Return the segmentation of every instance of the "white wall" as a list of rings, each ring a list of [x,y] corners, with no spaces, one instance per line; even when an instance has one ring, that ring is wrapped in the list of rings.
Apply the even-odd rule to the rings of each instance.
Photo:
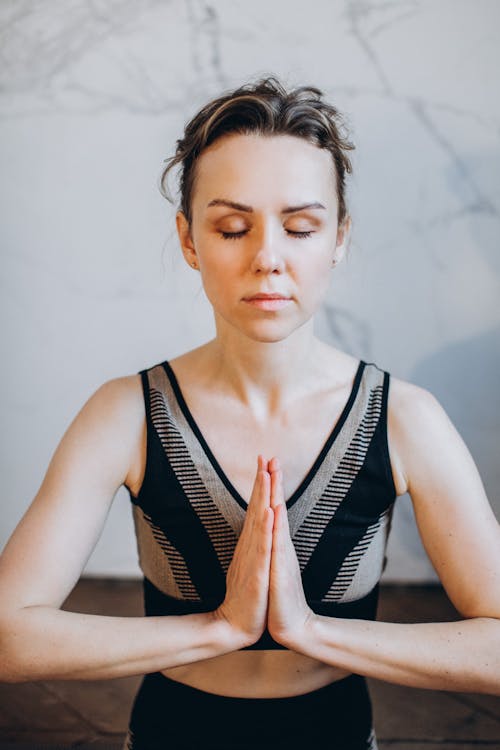
[[[335,272],[329,302],[317,321],[318,333],[339,347],[431,390],[445,407],[475,458],[492,505],[500,517],[498,442],[499,296],[500,100],[498,93],[500,6],[495,0],[360,2],[321,0],[306,4],[292,0],[149,1],[113,0],[3,0],[0,6],[1,307],[3,326],[1,386],[3,421],[1,539],[2,547],[37,491],[57,443],[80,406],[105,379],[132,373],[198,345],[213,335],[212,318],[197,276],[180,260],[172,209],[156,189],[163,159],[172,154],[185,122],[207,99],[256,75],[277,74],[291,84],[314,83],[346,114],[357,149],[353,157],[355,173],[348,192],[355,227],[349,260]],[[84,571],[93,574],[139,575],[128,494],[119,490],[99,542]],[[399,498],[389,549],[388,580],[430,580],[435,577],[415,531],[409,497]]]

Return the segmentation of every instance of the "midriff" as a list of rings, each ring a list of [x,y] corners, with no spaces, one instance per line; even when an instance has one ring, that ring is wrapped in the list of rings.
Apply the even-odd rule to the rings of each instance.
[[[351,673],[290,650],[247,650],[233,652],[190,664],[161,670],[164,676],[204,691],[232,697],[257,698],[268,698],[298,695],[318,689]]]

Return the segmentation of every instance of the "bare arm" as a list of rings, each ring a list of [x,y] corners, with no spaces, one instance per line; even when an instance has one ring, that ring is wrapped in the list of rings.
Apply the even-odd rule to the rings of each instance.
[[[390,427],[406,477],[420,534],[427,552],[453,604],[466,619],[457,622],[404,624],[330,618],[308,612],[299,588],[300,574],[295,570],[295,586],[290,580],[280,583],[289,587],[288,600],[297,602],[294,616],[276,607],[275,622],[282,623],[273,637],[290,648],[324,662],[368,676],[413,687],[500,694],[500,529],[488,501],[476,466],[463,440],[434,396],[424,389],[402,383],[401,396],[393,406]],[[277,532],[276,556],[289,554],[289,569],[292,558],[288,534]]]
[[[496,695],[500,695],[500,644],[499,621],[494,618],[476,618],[455,622],[406,624],[337,619],[314,615],[304,637],[296,636],[286,640],[288,647],[324,662],[370,677],[412,687],[454,691],[469,691]]]
[[[22,682],[48,679],[81,680],[109,679],[151,672],[213,657],[239,648],[241,643],[225,622],[213,613],[158,617],[115,617],[81,614],[63,611],[47,606],[37,605],[19,610],[8,621],[9,631],[2,636],[2,663],[0,678],[6,682]]]
[[[252,642],[218,613],[162,617],[112,617],[82,614],[59,610],[75,585],[100,535],[116,492],[125,482],[144,427],[144,405],[140,377],[134,375],[106,382],[89,398],[68,428],[54,454],[40,489],[6,545],[0,558],[0,680],[10,682],[49,679],[104,679],[144,673],[208,658],[237,649]]]

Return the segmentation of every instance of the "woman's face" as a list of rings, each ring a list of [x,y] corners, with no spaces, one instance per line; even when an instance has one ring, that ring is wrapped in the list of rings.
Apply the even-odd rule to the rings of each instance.
[[[177,227],[184,255],[191,265],[194,260],[201,273],[205,291],[214,309],[217,326],[224,321],[254,339],[265,341],[281,340],[310,319],[319,306],[328,288],[333,258],[339,259],[345,231],[349,231],[350,219],[338,230],[335,177],[331,154],[297,137],[285,135],[269,136],[231,134],[215,141],[200,155],[192,200],[192,230],[190,236],[184,213],[177,212]],[[286,301],[251,303],[246,299],[257,294],[280,293]]]

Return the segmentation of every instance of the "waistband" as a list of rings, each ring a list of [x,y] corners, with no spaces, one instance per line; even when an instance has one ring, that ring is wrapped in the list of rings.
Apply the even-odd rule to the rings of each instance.
[[[220,695],[195,688],[167,677],[159,671],[144,676],[133,704],[128,733],[130,750],[160,750],[167,745],[173,749],[192,750],[276,750],[281,747],[290,750],[302,750],[309,747],[330,747],[336,750],[367,750],[372,747],[368,741],[373,731],[371,702],[366,679],[361,675],[353,674],[306,693],[293,696],[269,698],[244,698]]]
[[[191,686],[173,679],[160,672],[146,674],[144,680],[156,686],[159,690],[174,691],[179,695],[188,696],[196,700],[211,701],[215,703],[240,704],[247,702],[257,705],[299,704],[311,701],[327,699],[329,700],[338,694],[365,688],[366,678],[354,673],[316,689],[308,692],[296,695],[276,697],[250,697],[252,698],[222,695]]]

